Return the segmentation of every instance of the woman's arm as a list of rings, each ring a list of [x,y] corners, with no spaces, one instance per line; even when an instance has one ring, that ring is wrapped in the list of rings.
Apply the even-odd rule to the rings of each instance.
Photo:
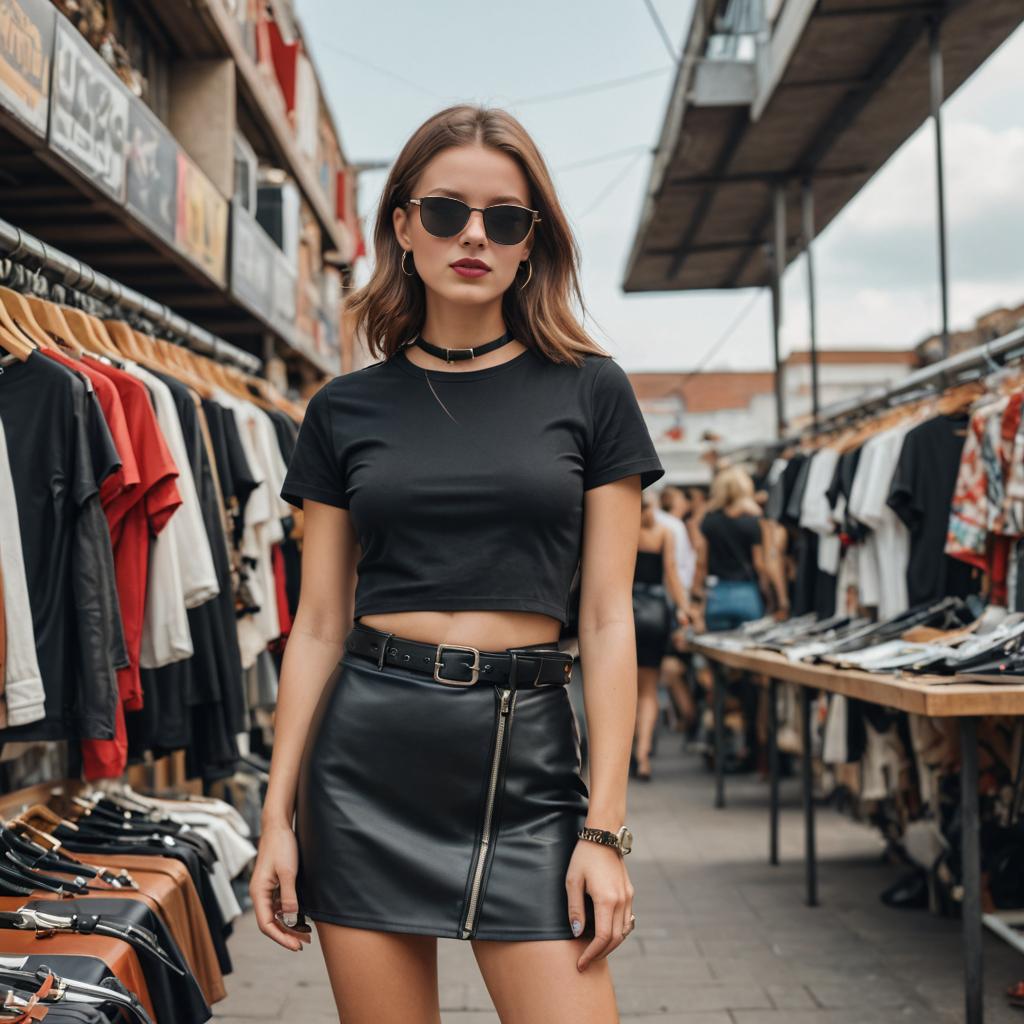
[[[274,721],[275,734],[267,791],[261,816],[262,831],[258,860],[250,888],[259,927],[264,933],[292,949],[298,948],[294,935],[281,928],[274,920],[273,889],[279,885],[281,910],[288,915],[296,913],[293,817],[300,761],[316,709],[326,683],[343,655],[345,638],[352,625],[358,544],[347,510],[306,499],[305,506],[300,599],[282,662]]]
[[[676,545],[675,538],[671,530],[667,526],[663,528],[663,571],[667,587],[678,612],[682,612],[688,621],[689,617],[689,598],[678,571],[678,566],[675,549]]]
[[[766,518],[760,521],[764,554],[765,570],[775,595],[777,613],[784,618],[789,615],[789,600],[783,565],[783,555],[782,551],[785,541],[785,529],[779,524]]]
[[[626,823],[626,792],[637,705],[637,655],[632,600],[632,582],[637,554],[641,513],[639,475],[632,475],[585,491],[579,620],[579,640],[589,752],[589,805],[585,825],[615,831]],[[621,942],[632,911],[633,889],[620,856],[615,850],[581,839],[576,845],[566,878],[570,920],[584,921],[583,889],[591,893],[595,910],[595,937],[579,959],[581,970],[596,957],[606,955]]]

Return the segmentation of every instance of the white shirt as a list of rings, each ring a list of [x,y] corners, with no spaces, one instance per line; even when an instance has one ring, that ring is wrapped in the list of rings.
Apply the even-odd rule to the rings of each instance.
[[[674,548],[678,572],[683,586],[688,594],[692,587],[696,568],[696,554],[685,525],[678,517],[666,511],[656,507],[654,510],[655,518],[669,527],[674,539]]]
[[[839,567],[840,543],[830,504],[826,495],[833,479],[839,455],[835,449],[823,447],[812,455],[802,501],[799,525],[819,534],[818,555],[818,569],[831,575],[836,575]]]
[[[3,425],[0,421],[0,571],[2,575],[3,607],[6,635],[6,661],[4,667],[4,700],[7,705],[7,726],[22,725],[45,718],[45,695],[36,649],[32,615],[24,563],[18,512]]]

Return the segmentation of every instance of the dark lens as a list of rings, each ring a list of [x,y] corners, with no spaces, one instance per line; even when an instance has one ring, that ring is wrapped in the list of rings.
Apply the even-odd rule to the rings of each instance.
[[[458,200],[446,197],[423,197],[420,203],[421,220],[424,228],[433,235],[440,237],[449,237],[458,233],[467,223],[470,211],[467,205]]]
[[[533,219],[533,213],[525,208],[513,205],[497,205],[486,209],[484,214],[485,226],[488,237],[493,241],[500,244],[513,245],[523,241],[529,232]]]

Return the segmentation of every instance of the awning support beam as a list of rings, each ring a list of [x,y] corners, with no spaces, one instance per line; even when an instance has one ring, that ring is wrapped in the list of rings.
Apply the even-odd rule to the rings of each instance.
[[[817,426],[820,409],[819,375],[817,333],[817,309],[813,253],[812,249],[815,236],[813,183],[810,179],[804,179],[802,186],[802,227],[807,277],[810,349],[812,413],[813,423]]]
[[[933,16],[929,21],[929,46],[931,114],[934,125],[936,160],[937,214],[941,308],[941,330],[943,359],[950,356],[948,263],[945,200],[945,179],[942,134],[941,108],[944,100],[943,59],[941,44],[941,22],[938,16]]]
[[[784,185],[778,184],[774,190],[774,239],[772,249],[772,274],[771,278],[773,343],[774,386],[776,406],[777,435],[780,439],[785,434],[785,415],[780,350],[780,340],[783,315],[782,290],[782,279],[786,264],[786,190]]]

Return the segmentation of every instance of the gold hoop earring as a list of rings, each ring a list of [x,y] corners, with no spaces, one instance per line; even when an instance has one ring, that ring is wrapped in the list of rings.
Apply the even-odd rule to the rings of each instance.
[[[405,260],[406,256],[410,254],[412,250],[404,250],[403,255],[401,259],[401,267],[402,271],[405,276],[416,276],[415,272],[410,272],[406,270],[405,265]]]
[[[526,281],[520,286],[520,290],[524,289],[529,282],[532,277],[532,263],[528,257],[527,261],[529,272]]]

